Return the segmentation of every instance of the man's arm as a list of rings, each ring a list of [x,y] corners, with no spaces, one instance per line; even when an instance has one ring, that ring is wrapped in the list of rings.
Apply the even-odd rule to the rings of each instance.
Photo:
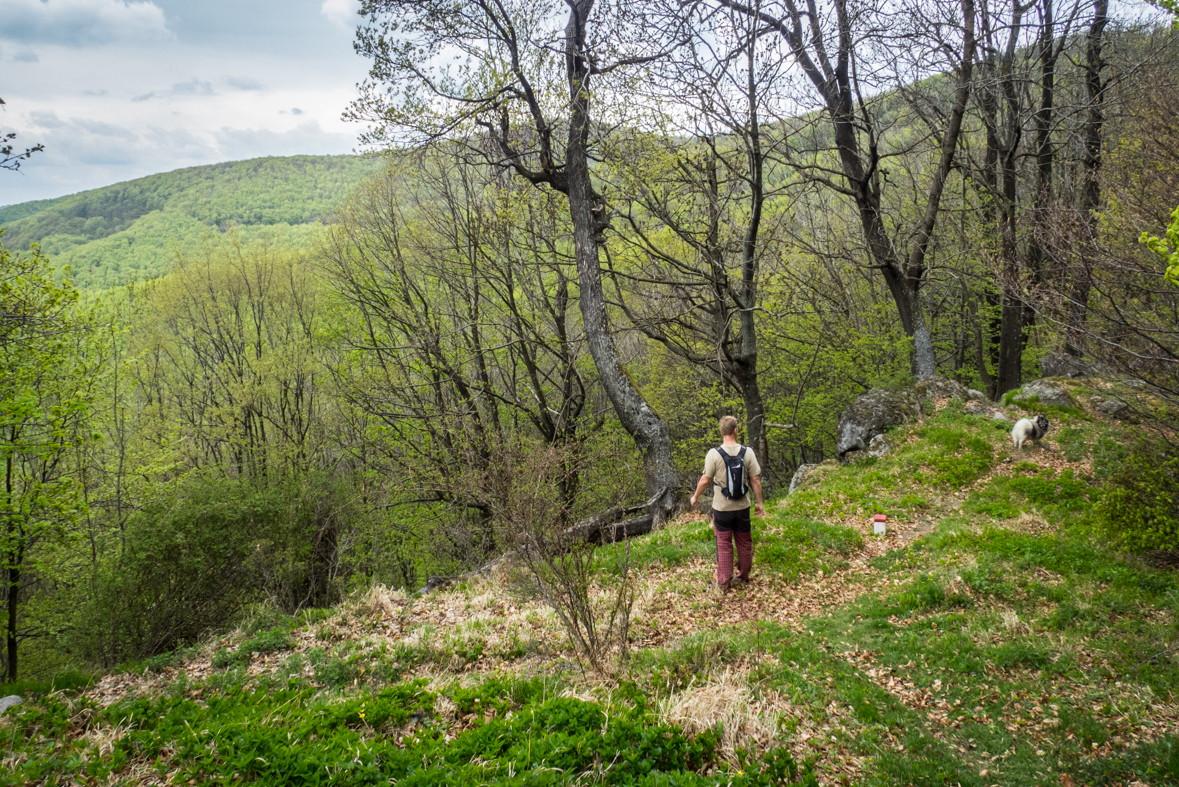
[[[695,508],[699,496],[711,483],[711,477],[702,474],[695,491],[690,500],[690,505]]]
[[[762,487],[759,475],[751,477],[751,486],[755,496],[756,503],[755,510],[755,515],[761,517],[765,515],[762,497]]]

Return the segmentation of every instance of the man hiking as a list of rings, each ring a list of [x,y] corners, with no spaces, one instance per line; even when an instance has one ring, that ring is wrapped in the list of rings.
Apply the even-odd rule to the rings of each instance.
[[[738,572],[735,580],[739,585],[749,582],[752,560],[752,548],[750,506],[750,489],[756,498],[755,516],[764,517],[764,509],[760,476],[760,466],[753,449],[737,442],[738,421],[733,415],[720,418],[721,445],[708,451],[705,458],[704,471],[690,502],[694,508],[700,495],[710,485],[715,486],[712,499],[712,523],[717,546],[717,582],[722,591],[729,591],[733,580],[733,540],[736,542]]]

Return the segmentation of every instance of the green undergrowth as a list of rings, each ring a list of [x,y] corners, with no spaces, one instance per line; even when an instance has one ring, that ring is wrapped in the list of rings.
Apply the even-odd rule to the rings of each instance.
[[[1060,471],[1021,460],[1013,466],[1010,475],[995,476],[984,488],[973,490],[964,502],[963,510],[967,513],[981,515],[998,520],[1016,518],[1022,513],[1035,512],[1057,523],[1083,520],[1088,517],[1096,491],[1092,482],[1077,475],[1071,468]]]
[[[842,522],[882,510],[897,519],[921,519],[923,535],[871,560],[857,600],[838,606],[815,605],[811,614],[784,625],[762,618],[656,639],[662,646],[636,649],[616,680],[587,680],[560,659],[525,642],[483,636],[478,619],[450,626],[423,624],[397,646],[380,637],[385,623],[348,610],[310,620],[260,616],[224,642],[223,666],[199,683],[179,677],[156,696],[124,701],[101,710],[63,692],[27,703],[0,720],[16,768],[1,784],[144,781],[158,774],[176,783],[349,784],[500,784],[738,785],[794,783],[974,786],[1179,784],[1179,575],[1118,551],[1103,534],[1096,511],[1110,480],[1120,478],[1134,452],[1108,423],[1061,410],[1044,444],[1017,452],[1009,444],[1010,423],[994,422],[952,404],[921,422],[889,433],[892,453],[830,469],[821,481],[768,506],[768,517],[755,521],[755,571],[793,581],[844,565],[863,549],[865,537]],[[703,521],[672,526],[630,543],[635,566],[676,566],[715,554],[711,529]],[[742,714],[756,714],[768,732],[756,752],[723,750],[724,724],[674,726],[668,710],[695,698],[733,725]],[[668,622],[709,616],[731,602],[743,606],[760,591],[757,584],[735,596],[669,594],[658,615],[642,621],[646,637]],[[471,676],[448,685],[411,680],[413,669],[430,664],[463,674],[488,655],[508,659],[534,655],[535,677]],[[284,651],[299,630],[314,632],[314,648]],[[259,677],[257,658],[280,664]],[[1059,456],[1083,467],[1060,468]]]
[[[41,679],[26,679],[0,684],[0,696],[18,695],[24,697],[37,697],[57,693],[64,693],[73,694],[88,687],[94,682],[94,675],[80,670],[67,670],[55,674],[49,678]]]
[[[774,749],[755,759],[741,750],[734,766],[718,757],[719,727],[690,736],[658,719],[640,694],[629,701],[592,702],[558,696],[546,680],[489,680],[471,687],[452,686],[434,694],[419,679],[357,696],[330,696],[294,681],[279,689],[227,684],[216,689],[181,686],[159,696],[127,700],[102,709],[58,699],[16,713],[5,730],[18,765],[0,779],[0,784],[87,782],[157,775],[179,783],[224,784],[241,782],[276,785],[558,785],[581,779],[597,784],[651,787],[701,785],[772,785],[815,781],[784,749]],[[118,731],[110,746],[90,745],[83,736],[58,746],[67,731],[78,726]]]
[[[863,537],[854,529],[807,518],[792,516],[770,507],[765,518],[753,518],[754,559],[762,575],[774,575],[792,583],[801,577],[845,565],[845,557],[863,548]],[[655,565],[670,566],[681,565],[699,558],[713,559],[716,551],[715,538],[710,524],[705,521],[693,521],[669,526],[634,542],[631,548],[631,565],[636,568]],[[601,563],[603,569],[616,569],[617,563],[612,557]]]

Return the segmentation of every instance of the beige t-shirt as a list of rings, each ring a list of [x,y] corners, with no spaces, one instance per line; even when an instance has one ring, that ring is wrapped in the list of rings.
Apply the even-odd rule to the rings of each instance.
[[[732,511],[745,509],[751,507],[753,500],[752,479],[760,475],[761,469],[752,447],[746,447],[744,458],[746,474],[745,482],[751,491],[744,498],[732,500],[722,495],[721,486],[727,481],[727,473],[724,463],[715,448],[709,450],[705,459],[703,475],[712,480],[712,509],[719,511]],[[736,456],[741,446],[737,444],[720,446],[730,456]]]

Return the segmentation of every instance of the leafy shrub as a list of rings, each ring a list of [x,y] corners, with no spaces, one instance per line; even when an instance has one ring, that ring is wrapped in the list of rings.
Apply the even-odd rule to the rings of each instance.
[[[1167,459],[1157,451],[1143,449],[1133,453],[1112,476],[1103,487],[1095,509],[1099,524],[1112,541],[1121,548],[1134,552],[1179,549],[1179,459]]]
[[[129,659],[143,659],[195,641],[208,632],[222,630],[236,622],[245,610],[265,598],[278,609],[293,612],[302,606],[326,604],[337,600],[340,586],[330,578],[338,565],[337,545],[347,525],[348,513],[341,494],[328,481],[314,478],[278,478],[263,482],[228,479],[214,471],[189,474],[145,503],[127,525],[125,550],[102,564],[96,591],[82,606],[68,647],[87,661],[107,666]],[[274,626],[278,620],[289,629],[294,619],[272,611],[255,618],[249,633]],[[289,647],[280,633],[271,632],[255,643],[254,652],[271,652]]]

